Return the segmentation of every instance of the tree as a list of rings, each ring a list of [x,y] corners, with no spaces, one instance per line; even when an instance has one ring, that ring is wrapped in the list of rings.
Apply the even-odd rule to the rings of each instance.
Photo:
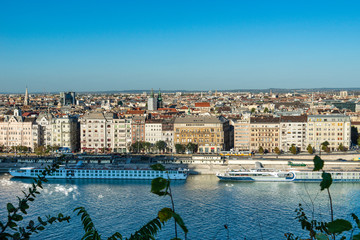
[[[256,109],[254,108],[252,108],[251,111],[252,114],[255,113]]]
[[[139,153],[145,150],[145,142],[139,141],[134,142],[136,143],[131,144],[130,149],[131,152],[135,153]]]
[[[266,107],[265,106],[264,113],[268,113],[269,111],[270,110]]]
[[[275,147],[274,152],[279,155],[281,154],[281,150],[277,147]]]
[[[358,144],[359,146],[359,144],[358,140],[360,136],[358,130],[359,129],[353,126],[351,128],[351,142],[354,144]]]
[[[291,144],[293,145],[289,148],[290,152],[294,154],[294,155],[297,154],[298,151],[296,146],[294,145],[296,144]]]
[[[186,145],[186,149],[192,153],[196,152],[198,147],[197,144],[195,144],[190,142]]]
[[[165,150],[167,146],[166,142],[164,141],[157,141],[155,144],[156,149],[160,151],[158,152],[164,151],[165,151]]]
[[[175,147],[176,153],[184,153],[185,151],[185,146],[181,144],[175,144]]]
[[[357,140],[357,143],[360,147],[360,136]]]
[[[259,153],[263,154],[265,152],[262,146],[260,146],[258,150],[259,152]]]
[[[47,149],[43,146],[36,146],[34,149],[35,154],[40,155],[38,156],[43,156],[45,154],[46,150]]]
[[[307,147],[307,150],[309,154],[313,154],[314,152],[314,150],[312,146],[311,145],[310,143]]]
[[[322,150],[328,153],[330,152],[330,148],[328,146],[331,144],[327,141],[326,141],[321,144],[322,146]]]
[[[341,151],[345,151],[345,148],[342,144],[341,142],[338,147],[338,150]]]

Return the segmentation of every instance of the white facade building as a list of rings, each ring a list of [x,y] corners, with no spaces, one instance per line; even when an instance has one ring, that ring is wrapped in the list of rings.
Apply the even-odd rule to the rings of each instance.
[[[146,120],[145,125],[145,141],[154,144],[157,142],[162,140],[162,121],[160,120]]]
[[[318,150],[323,142],[328,141],[330,145],[328,146],[331,151],[336,151],[341,143],[346,148],[350,148],[351,134],[351,130],[350,117],[343,115],[312,115],[308,116],[307,127],[307,135],[306,133],[307,144],[311,144],[311,146]]]
[[[64,116],[66,117],[57,118],[53,118],[51,122],[52,122],[51,143],[52,146],[57,146],[64,149],[64,150],[68,150],[73,152],[78,150],[79,148],[79,128],[78,119],[74,117],[68,116]]]
[[[292,145],[295,145],[301,151],[306,151],[307,146],[306,145],[306,138],[307,120],[307,116],[303,115],[304,116],[281,116],[280,123],[280,150],[282,150],[285,152],[289,152]]]

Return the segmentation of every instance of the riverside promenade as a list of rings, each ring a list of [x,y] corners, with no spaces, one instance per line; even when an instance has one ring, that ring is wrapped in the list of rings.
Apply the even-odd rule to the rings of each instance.
[[[190,170],[190,174],[214,174],[226,171],[230,169],[251,169],[255,168],[255,163],[260,162],[266,168],[281,170],[288,170],[292,169],[299,170],[313,170],[313,159],[316,154],[307,154],[303,153],[298,155],[288,154],[279,155],[273,154],[265,154],[263,155],[257,154],[251,157],[235,157],[231,156],[223,157],[214,154],[212,155],[189,154],[157,155],[152,154],[142,155],[110,156],[112,155],[91,155],[79,158],[78,156],[71,157],[67,157],[65,164],[74,164],[78,161],[84,161],[87,167],[98,168],[127,168],[131,169],[144,168],[149,168],[151,164],[159,162],[165,165],[166,168],[186,168]],[[342,171],[360,171],[360,161],[353,160],[360,158],[360,153],[356,152],[338,152],[334,153],[321,153],[321,157],[325,162],[325,170]],[[0,169],[0,173],[6,173],[10,168],[31,167],[43,167],[51,163],[54,157],[50,156],[42,157],[32,157],[1,156]]]

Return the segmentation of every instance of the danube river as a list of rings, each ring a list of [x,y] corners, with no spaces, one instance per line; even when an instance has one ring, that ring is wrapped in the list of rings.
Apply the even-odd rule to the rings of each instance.
[[[296,215],[294,211],[301,202],[311,217],[312,205],[310,199],[314,202],[314,213],[317,218],[325,221],[329,221],[329,208],[328,199],[325,191],[321,192],[317,183],[259,183],[219,182],[215,176],[203,175],[190,176],[186,181],[172,181],[172,188],[177,212],[181,215],[189,230],[188,239],[275,239],[284,239],[284,233],[289,232],[304,234],[301,230],[300,224],[294,219]],[[40,195],[30,206],[29,213],[34,220],[39,216],[52,215],[60,213],[71,216],[71,222],[52,225],[38,235],[34,235],[33,239],[81,239],[83,232],[80,219],[71,211],[77,207],[82,206],[86,208],[104,239],[117,231],[126,237],[153,218],[161,208],[171,206],[169,197],[159,197],[150,193],[150,181],[131,180],[52,180],[46,184]],[[350,213],[360,214],[360,183],[335,183],[331,188],[334,203],[335,217],[351,219]],[[16,196],[22,194],[20,190],[26,190],[32,180],[13,179],[8,175],[0,175],[0,213],[1,221],[5,220],[7,202],[16,203]],[[158,235],[156,239],[169,239],[173,237],[173,222],[169,222]],[[228,224],[228,231],[223,227]]]

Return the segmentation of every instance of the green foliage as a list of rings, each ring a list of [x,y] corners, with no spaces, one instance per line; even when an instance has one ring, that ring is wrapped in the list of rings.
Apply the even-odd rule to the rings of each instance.
[[[279,148],[277,147],[275,147],[274,152],[279,155],[281,154],[281,152]]]
[[[65,221],[69,222],[70,218],[69,216],[65,216],[60,213],[56,217],[52,216],[46,216],[44,221],[41,217],[38,217],[38,223],[36,223],[31,219],[26,226],[22,226],[21,222],[24,220],[24,216],[27,215],[27,211],[30,207],[28,203],[34,201],[36,197],[40,194],[39,189],[43,189],[42,183],[47,182],[46,176],[51,174],[59,168],[59,164],[63,161],[63,158],[58,158],[52,165],[45,168],[42,173],[37,176],[31,186],[28,190],[28,192],[22,191],[24,195],[23,197],[17,197],[18,201],[18,205],[14,206],[11,202],[7,204],[7,222],[4,223],[0,222],[0,239],[29,239],[31,235],[40,231],[43,231],[48,224],[52,224],[56,222],[61,222]]]
[[[161,153],[161,151],[165,151],[165,150],[167,146],[166,142],[162,141],[157,141],[155,144],[156,149],[160,151]]]
[[[151,168],[151,169],[159,171],[165,171],[165,167],[161,164],[157,163],[159,164],[154,164],[150,166]]]
[[[170,183],[170,181],[161,177],[159,177],[154,179],[153,179],[151,183],[151,192],[160,196],[163,196],[169,194],[167,191]],[[165,191],[162,190],[166,189],[165,190]]]
[[[331,144],[327,141],[326,141],[321,144],[322,146],[322,150],[328,153],[330,152],[330,148],[328,146]]]
[[[325,189],[327,189],[331,186],[332,182],[333,181],[330,173],[327,173],[323,171],[322,176],[322,180],[320,184],[321,190],[321,191]]]
[[[180,144],[175,144],[175,147],[176,153],[180,154],[185,152],[185,148],[186,149],[184,145]]]
[[[317,155],[316,154],[313,160],[314,164],[314,168],[313,171],[317,171],[322,170],[322,169],[324,165],[324,161]]]
[[[350,231],[352,229],[352,225],[349,221],[342,219],[337,219],[331,222],[327,223],[327,228],[330,233],[335,234],[339,234],[345,231]]]
[[[268,113],[269,111],[270,110],[266,107],[265,106],[264,113]]]
[[[198,145],[190,142],[186,145],[186,149],[192,153],[196,152],[197,151]]]
[[[173,199],[170,186],[170,181],[163,178],[157,178],[152,180],[151,185],[151,192],[160,196],[170,196],[172,204],[172,208],[164,208],[159,211],[156,218],[153,219],[143,226],[137,231],[130,236],[129,238],[125,238],[125,240],[155,240],[155,237],[161,229],[164,224],[172,218],[175,222],[175,239],[177,239],[177,230],[176,226],[178,226],[182,229],[185,234],[185,238],[188,231],[181,217],[175,212]],[[74,210],[81,218],[81,219],[85,233],[81,240],[101,240],[101,236],[98,231],[95,227],[90,216],[87,212],[84,207],[79,207]],[[118,231],[108,238],[108,240],[124,239]],[[158,168],[162,165],[154,165],[155,168]]]
[[[357,143],[360,147],[360,136],[357,140]]]
[[[331,221],[327,222],[319,222],[315,219],[309,220],[304,211],[300,203],[299,208],[294,211],[298,214],[296,218],[301,224],[302,229],[304,229],[309,232],[309,239],[324,240],[328,240],[330,239],[335,240],[337,235],[339,235],[345,232],[351,232],[348,234],[346,234],[341,237],[340,240],[345,240],[347,235],[351,235],[350,240],[360,240],[360,234],[353,235],[355,228],[359,230],[360,226],[360,222],[358,217],[354,214],[351,215],[357,225],[354,228],[350,222],[344,219],[338,219],[334,220],[334,214],[332,200],[331,195],[329,190],[333,180],[330,173],[325,172],[323,169],[324,165],[324,161],[318,156],[314,156],[314,167],[313,171],[318,171],[323,170],[322,174],[322,180],[320,184],[321,191],[327,189],[330,205]],[[298,237],[291,233],[284,234],[287,238],[287,240],[298,240],[303,239]]]
[[[341,142],[338,147],[338,150],[341,151],[346,151],[346,149],[342,144]]]
[[[252,108],[251,111],[252,114],[255,113],[256,109],[254,108]]]
[[[146,151],[149,151],[151,147],[151,143],[147,142],[139,141],[134,142],[136,143],[131,144],[130,149],[130,151],[134,153],[138,153]]]
[[[259,153],[263,154],[264,152],[264,150],[262,146],[260,146],[258,150],[259,152]]]
[[[292,145],[289,149],[291,153],[295,155],[295,153],[296,155],[298,151],[296,146],[293,144]]]
[[[314,150],[312,146],[311,145],[310,143],[307,147],[307,150],[309,154],[313,154],[314,152]]]

